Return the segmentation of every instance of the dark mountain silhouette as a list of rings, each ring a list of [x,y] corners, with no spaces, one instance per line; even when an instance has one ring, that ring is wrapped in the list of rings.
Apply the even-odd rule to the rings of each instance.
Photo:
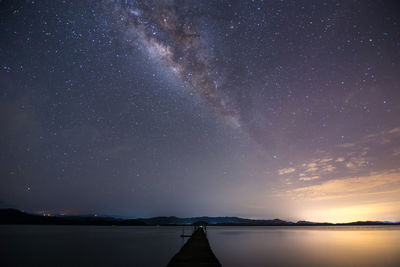
[[[137,219],[151,225],[170,225],[193,224],[194,222],[201,221],[205,222],[211,225],[293,225],[294,223],[281,220],[277,219],[271,220],[257,220],[235,217],[208,217],[206,216],[200,217],[182,218],[172,216],[168,217],[163,217],[143,218]]]
[[[311,226],[356,225],[400,225],[400,223],[373,221],[362,221],[336,224],[330,223],[320,223],[304,221],[299,221],[295,223],[278,219],[268,220],[256,220],[237,217],[209,217],[205,216],[201,217],[181,218],[173,216],[156,217],[150,218],[128,219],[122,219],[110,217],[101,217],[89,215],[83,216],[62,216],[58,215],[52,216],[46,216],[26,213],[15,209],[0,209],[0,224],[29,224],[52,225],[125,225],[129,226],[140,225],[191,225],[196,222],[201,221],[210,225],[229,226]]]
[[[30,214],[14,209],[0,209],[0,224],[28,224],[51,225],[145,225],[147,224],[138,220],[124,220],[107,217],[83,216],[44,216],[40,215]]]

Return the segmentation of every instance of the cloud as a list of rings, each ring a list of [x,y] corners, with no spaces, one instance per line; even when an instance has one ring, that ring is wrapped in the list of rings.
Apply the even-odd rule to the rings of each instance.
[[[299,180],[304,181],[309,181],[321,178],[317,175],[313,176],[307,177],[300,177]]]
[[[318,162],[322,163],[326,163],[329,162],[333,160],[333,158],[325,158],[323,159],[322,159]]]
[[[397,128],[394,128],[388,131],[389,134],[400,136],[400,127],[395,127]]]
[[[365,175],[343,177],[329,180],[321,179],[323,176],[316,175],[308,176],[302,175],[297,179],[302,182],[289,185],[292,189],[275,194],[276,197],[290,201],[291,205],[295,206],[299,217],[307,220],[314,221],[345,222],[363,220],[381,220],[396,221],[400,220],[399,214],[400,194],[400,168],[376,172],[371,172]]]
[[[400,127],[396,127],[391,129],[378,132],[366,135],[361,138],[356,142],[352,143],[346,143],[337,145],[337,147],[346,151],[367,150],[377,145],[385,145],[393,143],[399,140],[400,136]]]
[[[356,145],[353,143],[346,143],[342,144],[339,144],[338,147],[343,148],[348,148],[353,147]]]
[[[285,183],[288,185],[291,185],[292,183],[290,179],[285,179]]]
[[[345,165],[348,169],[355,170],[361,169],[362,168],[369,164],[368,158],[366,157],[367,153],[368,152],[364,151],[357,156],[350,158],[348,162]]]
[[[296,171],[296,169],[291,167],[290,168],[286,168],[278,170],[279,175],[283,175],[292,173]]]
[[[400,138],[400,127],[396,127],[391,129],[371,134],[360,138],[358,142],[341,144],[334,148],[329,152],[325,152],[319,153],[320,158],[313,158],[306,162],[293,167],[298,170],[300,174],[299,177],[311,177],[318,176],[324,178],[329,178],[341,176],[342,177],[346,175],[346,172],[353,174],[366,168],[370,171],[372,167],[376,168],[380,162],[384,161],[388,162],[388,157],[400,156],[400,148],[391,149],[392,153],[376,154],[391,148],[387,147]],[[304,180],[314,180],[312,179],[301,179]],[[329,177],[325,176],[329,174]]]
[[[399,156],[400,156],[400,147],[395,149],[394,150],[392,154],[392,156],[396,156],[394,157]]]
[[[335,166],[331,165],[327,165],[325,166],[324,166],[320,169],[324,172],[333,172],[336,168]]]
[[[298,167],[301,171],[300,177],[301,176],[306,176],[310,174],[318,174],[330,172],[332,172],[337,168],[333,165],[332,165],[334,158],[330,157],[324,157],[326,158],[317,159],[313,159],[308,163],[303,163],[302,165]],[[315,175],[311,175],[314,176],[315,178]]]
[[[356,168],[356,164],[355,166],[352,162],[348,162],[345,164],[347,168],[351,169],[355,169]]]
[[[288,194],[294,198],[300,198],[312,200],[329,199],[337,198],[354,197],[367,194],[386,193],[395,191],[400,193],[400,169],[396,169],[377,173],[373,173],[368,176],[364,176],[330,180],[317,185],[302,187],[287,191]]]
[[[343,222],[362,220],[400,220],[399,214],[400,194],[400,169],[398,165],[398,159],[400,155],[400,126],[359,138],[356,142],[342,144],[333,147],[329,150],[315,152],[314,156],[292,166],[297,172],[288,176],[293,183],[285,185],[286,191],[279,191],[273,196],[287,200],[297,207],[298,216],[309,220],[320,221]]]
[[[374,143],[379,142],[377,143],[384,144],[391,143],[396,139],[400,137],[400,127],[396,127],[389,130],[385,130],[380,132],[371,134],[364,137],[362,141],[362,142],[367,143]]]
[[[302,171],[306,173],[310,173],[318,171],[319,167],[317,163],[319,161],[314,159],[313,161],[312,159],[310,163],[303,163],[302,166]]]
[[[312,172],[310,173],[318,171],[318,167],[310,167],[306,169],[305,168],[304,172],[308,173]]]

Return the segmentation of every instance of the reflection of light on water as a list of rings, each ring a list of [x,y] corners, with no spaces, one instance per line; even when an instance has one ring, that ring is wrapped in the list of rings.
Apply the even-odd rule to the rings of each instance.
[[[263,266],[267,265],[274,266],[400,266],[400,256],[398,246],[400,242],[400,226],[352,226],[330,227],[312,227],[226,227],[216,228],[210,227],[208,236],[214,252],[218,257],[223,266]],[[234,232],[239,234],[232,234]]]

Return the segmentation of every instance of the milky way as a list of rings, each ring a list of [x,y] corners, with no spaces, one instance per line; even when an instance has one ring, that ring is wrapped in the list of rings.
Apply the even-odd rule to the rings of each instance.
[[[200,93],[200,94],[226,121],[230,125],[235,128],[240,127],[240,120],[238,114],[223,95],[219,87],[224,85],[218,84],[220,73],[213,63],[212,57],[207,52],[198,27],[191,18],[189,14],[183,14],[177,11],[179,4],[171,1],[118,1],[115,3],[111,2],[116,12],[116,16],[126,23],[127,30],[134,34],[136,38],[140,41],[150,55],[156,57],[161,60],[165,67],[177,75],[183,82],[187,83]]]

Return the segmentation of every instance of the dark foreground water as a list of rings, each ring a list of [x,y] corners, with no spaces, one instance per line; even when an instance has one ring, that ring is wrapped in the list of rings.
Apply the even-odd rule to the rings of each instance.
[[[346,227],[209,227],[208,236],[213,250],[223,266],[228,267],[251,266],[255,267],[262,266],[400,266],[400,226],[374,226]],[[0,266],[165,266],[173,255],[178,251],[182,244],[181,233],[181,227],[111,227],[89,226],[0,226]]]

